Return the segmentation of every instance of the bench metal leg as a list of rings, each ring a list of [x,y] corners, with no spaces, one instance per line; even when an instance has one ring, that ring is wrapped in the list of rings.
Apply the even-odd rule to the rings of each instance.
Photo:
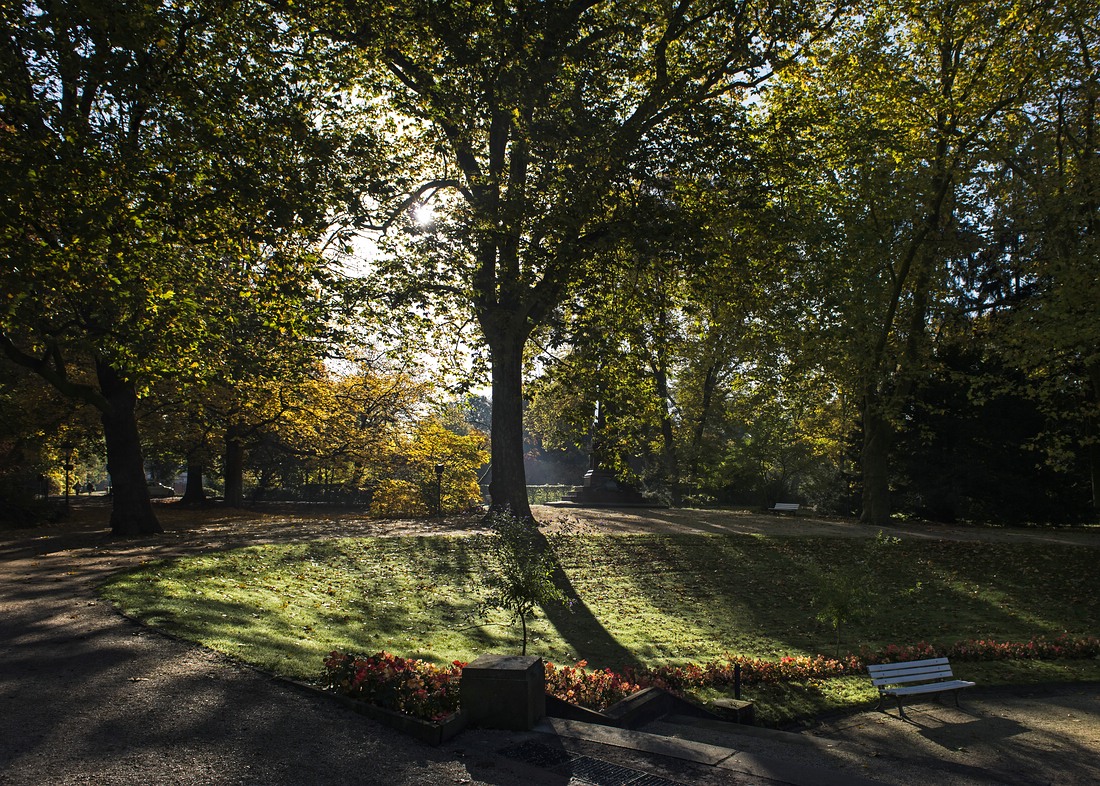
[[[895,698],[897,702],[900,717],[908,721],[909,720],[904,711],[900,695],[896,695]]]
[[[961,708],[959,701],[959,692],[961,691],[957,690],[951,690],[950,692],[954,699],[957,708]],[[943,691],[934,695],[936,702],[942,705]]]

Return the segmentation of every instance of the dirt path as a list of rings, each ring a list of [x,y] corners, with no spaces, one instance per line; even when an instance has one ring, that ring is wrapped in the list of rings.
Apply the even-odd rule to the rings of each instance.
[[[65,525],[0,535],[0,784],[336,784],[561,784],[561,777],[522,770],[508,760],[463,749],[461,736],[453,745],[430,749],[336,706],[323,697],[304,693],[199,647],[154,633],[123,619],[96,597],[96,587],[109,573],[151,559],[255,543],[355,535],[460,534],[478,528],[474,518],[422,522],[376,521],[355,514],[286,508],[270,513],[206,513],[201,516],[161,507],[165,535],[121,541],[108,536],[105,499],[83,500]],[[1100,698],[1096,689],[1070,689],[1073,707],[1060,700],[1035,699],[1023,712],[996,703],[972,705],[979,714],[908,727],[878,714],[815,729],[869,765],[869,774],[921,770],[921,763],[967,754],[956,783],[991,783],[966,774],[985,772],[1017,773],[1020,783],[1040,783],[1050,773],[1059,784],[1100,781],[1100,768],[1090,756],[1100,749]],[[643,532],[764,533],[780,536],[866,537],[873,532],[850,522],[711,511],[540,509],[536,513],[552,526],[613,533]],[[899,537],[1026,540],[1100,546],[1100,530],[969,530],[922,525],[891,528]],[[1005,759],[1005,751],[1034,753],[1037,763],[1024,775],[1022,759]],[[952,733],[990,730],[959,746]]]
[[[534,506],[536,518],[561,526],[570,525],[579,531],[592,531],[610,534],[646,533],[714,534],[764,534],[775,537],[818,537],[863,538],[874,537],[879,530],[850,519],[826,518],[805,514],[795,516],[743,511],[644,508],[614,509]],[[883,528],[890,535],[910,539],[1002,542],[1029,542],[1100,547],[1100,527],[1024,528],[957,526],[929,523],[899,523]]]

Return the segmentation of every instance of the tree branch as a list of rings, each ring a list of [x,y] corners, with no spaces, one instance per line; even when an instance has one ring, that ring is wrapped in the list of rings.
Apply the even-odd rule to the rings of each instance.
[[[69,380],[60,357],[59,351],[55,345],[42,358],[38,358],[20,349],[6,333],[0,332],[0,346],[9,360],[37,374],[65,396],[88,404],[107,414],[112,408],[110,402],[94,386]],[[52,357],[57,367],[52,367],[49,361]]]

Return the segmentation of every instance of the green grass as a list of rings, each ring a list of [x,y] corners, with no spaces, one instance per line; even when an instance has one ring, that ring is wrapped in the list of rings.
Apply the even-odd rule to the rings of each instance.
[[[479,618],[481,558],[470,538],[377,538],[261,546],[153,564],[111,578],[103,592],[125,612],[148,623],[275,672],[303,679],[317,678],[323,656],[334,648],[368,652],[384,650],[443,663],[488,652],[519,652],[518,633],[503,617]],[[862,551],[856,542],[842,539],[771,539],[760,536],[572,536],[557,555],[578,601],[573,610],[551,607],[533,625],[529,652],[560,663],[583,658],[596,667],[712,660],[728,653],[767,658],[833,652],[833,631],[814,617],[819,573],[852,563]],[[889,550],[874,572],[882,597],[875,609],[842,631],[844,649],[980,638],[1021,640],[1067,633],[1086,635],[1100,630],[1100,590],[1094,549],[1053,545],[906,541]],[[852,678],[753,692],[760,717],[775,722],[863,703],[873,698],[864,679]],[[1087,664],[966,664],[958,669],[968,679],[981,672],[983,683],[1100,678],[1100,668]]]

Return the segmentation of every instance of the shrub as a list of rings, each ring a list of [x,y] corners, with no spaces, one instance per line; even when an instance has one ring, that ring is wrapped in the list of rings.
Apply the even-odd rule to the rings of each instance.
[[[379,484],[373,495],[371,505],[371,514],[380,517],[427,517],[430,513],[429,505],[425,502],[421,488],[416,484],[409,481],[397,479],[388,479]]]

